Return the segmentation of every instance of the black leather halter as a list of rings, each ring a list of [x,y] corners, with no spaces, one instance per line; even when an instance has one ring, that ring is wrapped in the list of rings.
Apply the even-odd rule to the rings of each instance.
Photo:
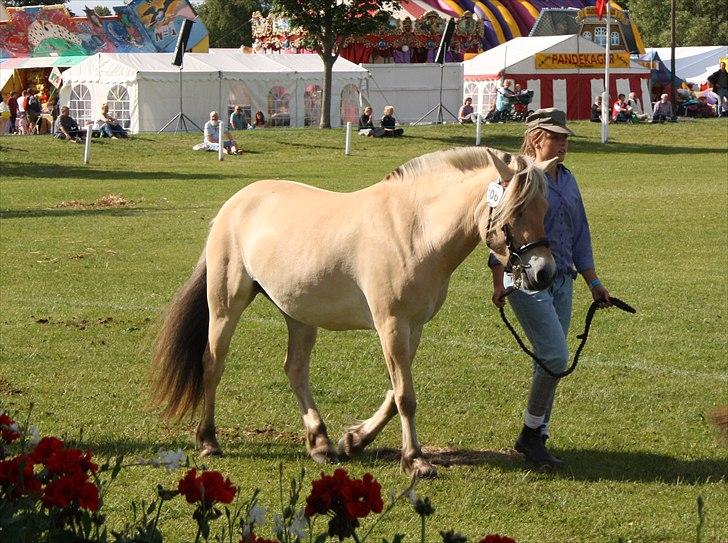
[[[512,269],[514,281],[514,288],[519,289],[522,284],[522,272],[531,266],[523,262],[523,258],[525,254],[534,249],[540,247],[550,247],[549,240],[544,237],[522,245],[517,247],[511,232],[510,226],[506,223],[501,228],[505,235],[505,242],[508,253],[508,262]],[[492,215],[493,207],[490,206],[486,232],[489,232],[492,220]],[[497,181],[499,185],[502,185],[500,177]]]

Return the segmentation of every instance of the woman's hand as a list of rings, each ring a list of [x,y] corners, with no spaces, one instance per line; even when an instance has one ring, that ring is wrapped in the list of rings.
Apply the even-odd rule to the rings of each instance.
[[[608,290],[602,285],[598,285],[591,289],[591,293],[594,301],[598,302],[598,308],[607,308],[612,306]]]
[[[507,289],[502,284],[498,285],[494,285],[492,297],[492,301],[495,306],[500,309],[500,308],[504,307],[505,303]]]

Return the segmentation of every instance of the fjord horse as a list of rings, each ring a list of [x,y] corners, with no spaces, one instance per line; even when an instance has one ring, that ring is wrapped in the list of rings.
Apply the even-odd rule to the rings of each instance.
[[[284,368],[299,405],[310,456],[319,463],[357,454],[370,443],[396,413],[400,414],[402,437],[401,465],[406,474],[422,477],[435,476],[435,468],[422,454],[415,430],[415,395],[411,367],[424,324],[432,319],[445,300],[450,276],[482,239],[504,264],[516,245],[526,249],[519,254],[525,289],[546,289],[555,274],[555,262],[544,240],[544,217],[547,209],[546,184],[542,169],[519,157],[484,148],[461,148],[427,154],[405,163],[380,182],[353,193],[336,193],[289,181],[265,180],[249,184],[226,202],[212,222],[205,249],[191,277],[180,289],[168,309],[153,355],[153,391],[156,402],[165,406],[164,415],[178,418],[203,404],[203,414],[195,435],[203,456],[221,454],[214,423],[216,393],[234,330],[242,313],[258,293],[263,293],[282,313],[288,328],[288,345]],[[370,418],[346,430],[335,449],[309,389],[309,360],[319,326],[330,330],[373,329],[378,333],[391,383],[380,406]],[[485,195],[491,182],[508,185],[501,202],[494,208]]]

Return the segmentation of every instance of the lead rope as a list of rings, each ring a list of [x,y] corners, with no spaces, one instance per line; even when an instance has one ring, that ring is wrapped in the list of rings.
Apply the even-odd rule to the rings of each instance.
[[[585,323],[583,332],[576,337],[581,341],[576,351],[572,362],[569,368],[562,372],[553,372],[530,350],[526,346],[514,328],[507,319],[503,307],[499,308],[500,315],[504,323],[519,345],[521,349],[533,359],[546,373],[555,378],[562,378],[567,376],[575,370],[581,353],[586,343],[593,318],[596,311],[599,308],[597,300],[590,305],[585,318]],[[636,309],[620,299],[610,296],[610,300],[612,305],[626,312],[636,314]],[[505,295],[511,294],[512,290]]]

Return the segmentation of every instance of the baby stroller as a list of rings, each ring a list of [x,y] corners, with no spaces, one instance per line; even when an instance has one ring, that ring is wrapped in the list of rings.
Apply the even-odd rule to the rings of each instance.
[[[534,91],[532,90],[526,90],[513,97],[513,104],[512,113],[510,117],[512,121],[525,122],[526,118],[534,111],[527,108],[533,99]]]

